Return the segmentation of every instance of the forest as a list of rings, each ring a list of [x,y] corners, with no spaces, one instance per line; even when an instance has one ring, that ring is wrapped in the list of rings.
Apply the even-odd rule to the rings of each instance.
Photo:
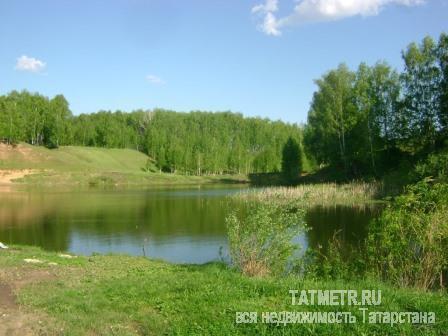
[[[382,60],[371,66],[362,62],[355,71],[342,64],[337,68],[329,71],[316,81],[317,89],[312,98],[307,124],[303,126],[259,118],[248,118],[239,113],[223,112],[215,113],[194,111],[187,114],[159,109],[153,110],[139,110],[128,113],[120,111],[101,111],[90,114],[72,115],[68,102],[62,94],[50,99],[37,93],[14,91],[0,97],[0,141],[13,144],[22,141],[35,145],[41,145],[53,148],[63,145],[75,145],[111,148],[133,148],[149,155],[160,171],[192,175],[278,172],[282,170],[282,157],[289,138],[298,144],[297,154],[300,158],[300,167],[304,161],[314,163],[314,168],[328,166],[343,173],[346,178],[365,176],[380,176],[390,169],[395,169],[403,162],[411,162],[446,145],[448,130],[448,34],[442,34],[437,42],[428,36],[420,43],[411,43],[402,53],[405,69],[400,73]]]
[[[240,114],[228,112],[199,112],[181,113],[159,109],[150,111],[138,110],[130,113],[120,112],[100,111],[96,113],[73,116],[66,99],[61,94],[49,99],[37,93],[33,94],[26,91],[19,92],[15,91],[0,97],[0,138],[4,142],[13,144],[22,141],[35,145],[41,145],[53,148],[64,145],[92,146],[110,148],[132,148],[146,153],[153,159],[160,170],[167,172],[197,175],[210,174],[247,174],[257,172],[278,172],[281,168],[283,146],[290,137],[300,142],[302,130],[298,125],[258,118],[245,118]]]
[[[447,145],[448,125],[448,34],[441,34],[439,41],[435,42],[431,37],[425,37],[420,44],[412,43],[402,53],[404,64],[404,71],[400,74],[385,62],[379,62],[372,66],[361,63],[355,72],[342,63],[337,69],[330,71],[316,81],[317,89],[312,100],[304,136],[305,147],[308,153],[312,153],[317,162],[337,167],[348,176],[371,175],[377,176],[392,168],[397,168],[401,162],[411,162]]]

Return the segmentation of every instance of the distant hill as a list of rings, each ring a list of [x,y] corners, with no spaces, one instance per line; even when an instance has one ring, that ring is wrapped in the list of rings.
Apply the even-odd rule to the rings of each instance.
[[[64,171],[85,171],[108,172],[140,172],[147,164],[149,157],[139,151],[128,149],[110,149],[91,147],[69,146],[64,146],[57,149],[50,149],[40,146],[34,146],[22,143],[14,147],[3,144],[0,144],[0,169],[48,169]]]
[[[142,152],[130,149],[110,149],[94,147],[68,146],[62,146],[56,149],[49,149],[42,146],[33,146],[25,143],[21,143],[16,146],[0,144],[0,175],[5,183],[10,181],[12,176],[18,176],[21,182],[39,185],[71,185],[75,184],[82,185],[120,185],[124,184],[137,185],[190,184],[242,182],[246,181],[245,176],[191,176],[163,173],[159,173],[152,159]]]

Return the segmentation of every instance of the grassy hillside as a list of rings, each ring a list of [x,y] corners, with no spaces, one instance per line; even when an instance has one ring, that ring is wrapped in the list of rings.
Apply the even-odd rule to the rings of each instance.
[[[7,250],[0,250],[0,288],[3,292],[4,307],[9,317],[6,324],[0,324],[0,335],[8,323],[21,324],[23,334],[29,329],[37,330],[43,335],[364,335],[443,335],[448,329],[448,303],[446,295],[439,293],[427,293],[415,290],[394,288],[381,283],[366,280],[349,282],[339,281],[303,280],[295,277],[279,278],[250,278],[228,269],[224,264],[192,265],[177,265],[154,261],[141,257],[113,256],[69,257],[29,247],[14,247]],[[363,323],[359,306],[323,306],[313,305],[305,306],[291,305],[290,289],[379,289],[383,292],[380,306],[368,306],[369,311],[436,312],[436,324],[375,324]],[[304,311],[319,312],[348,311],[357,316],[357,323],[327,324],[312,323],[281,325],[261,323],[261,312],[278,312],[282,311]],[[256,324],[235,324],[236,312],[256,311],[260,316]]]
[[[110,149],[90,147],[66,146],[51,150],[41,146],[33,146],[26,144],[20,144],[15,147],[1,145],[0,150],[0,168],[7,169],[22,169],[26,168],[39,169],[51,169],[63,171],[125,171],[132,172],[141,171],[141,168],[145,167],[148,157],[144,154],[135,150],[125,149]]]
[[[135,150],[127,149],[112,149],[89,147],[67,146],[56,149],[49,149],[39,146],[32,146],[24,143],[14,147],[0,144],[0,170],[10,170],[33,169],[35,173],[15,181],[24,183],[41,185],[70,184],[93,185],[103,184],[114,185],[131,184],[135,185],[148,184],[191,184],[244,180],[244,177],[226,176],[215,177],[211,176],[207,177],[187,176],[171,174],[160,174],[148,156]]]

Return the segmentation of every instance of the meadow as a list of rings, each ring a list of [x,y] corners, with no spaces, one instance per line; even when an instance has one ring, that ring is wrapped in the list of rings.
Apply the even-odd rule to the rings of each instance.
[[[193,176],[182,174],[175,174],[160,172],[149,157],[144,153],[131,149],[122,149],[74,146],[62,146],[56,149],[49,149],[45,147],[33,146],[25,143],[21,143],[16,146],[0,144],[0,171],[9,171],[32,170],[32,173],[14,181],[22,184],[46,186],[65,186],[69,185],[92,186],[112,186],[141,185],[198,184],[232,182],[246,182],[247,180],[244,175],[221,175]]]
[[[393,287],[377,281],[368,279],[346,281],[338,280],[301,279],[293,276],[280,278],[272,277],[247,277],[221,263],[213,263],[202,265],[176,265],[145,258],[114,255],[95,255],[90,257],[62,255],[30,247],[13,246],[8,250],[0,250],[0,277],[3,283],[17,296],[17,301],[2,306],[2,313],[10,315],[9,322],[21,325],[21,333],[32,329],[44,335],[243,335],[251,334],[264,335],[346,335],[352,334],[399,335],[442,335],[448,328],[448,297],[443,293]],[[373,311],[435,312],[436,316],[435,324],[371,324],[362,322],[362,315],[357,306],[292,306],[289,289],[378,289],[382,291],[382,303],[378,306],[368,308]],[[348,311],[357,317],[357,324],[294,324],[282,325],[261,323],[261,316],[256,324],[235,324],[236,312],[261,312],[306,311],[315,312]],[[35,261],[27,263],[25,259]]]

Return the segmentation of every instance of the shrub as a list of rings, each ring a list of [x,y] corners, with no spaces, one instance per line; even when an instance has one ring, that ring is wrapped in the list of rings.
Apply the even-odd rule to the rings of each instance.
[[[148,158],[146,161],[145,166],[141,169],[145,172],[156,172],[159,170],[156,167],[155,162],[156,161],[151,158]]]
[[[448,184],[432,184],[427,181],[422,181],[409,187],[404,195],[397,197],[393,203],[383,212],[379,219],[372,223],[367,245],[371,264],[375,272],[382,278],[401,286],[411,286],[426,289],[434,288],[439,285],[443,287],[443,275],[448,265]]]
[[[362,279],[366,276],[366,255],[364,245],[356,246],[348,246],[344,244],[340,230],[335,232],[328,241],[326,250],[320,245],[314,248],[309,247],[303,257],[298,261],[296,269],[297,274],[304,278],[314,280],[325,280],[329,281],[338,280],[343,280],[350,281]]]
[[[427,159],[423,162],[417,164],[415,169],[414,176],[417,180],[421,180],[425,178],[431,178],[439,182],[448,183],[448,153],[441,153],[439,154],[435,154],[429,155]]]
[[[239,207],[231,212],[226,218],[230,256],[233,265],[244,274],[251,276],[278,275],[287,271],[289,262],[291,262],[294,255],[300,247],[292,240],[305,230],[304,213],[303,208],[293,205],[246,201],[243,207]]]
[[[116,184],[116,183],[115,179],[109,176],[103,175],[98,175],[90,178],[88,182],[89,186],[93,187],[101,185],[112,185]]]

